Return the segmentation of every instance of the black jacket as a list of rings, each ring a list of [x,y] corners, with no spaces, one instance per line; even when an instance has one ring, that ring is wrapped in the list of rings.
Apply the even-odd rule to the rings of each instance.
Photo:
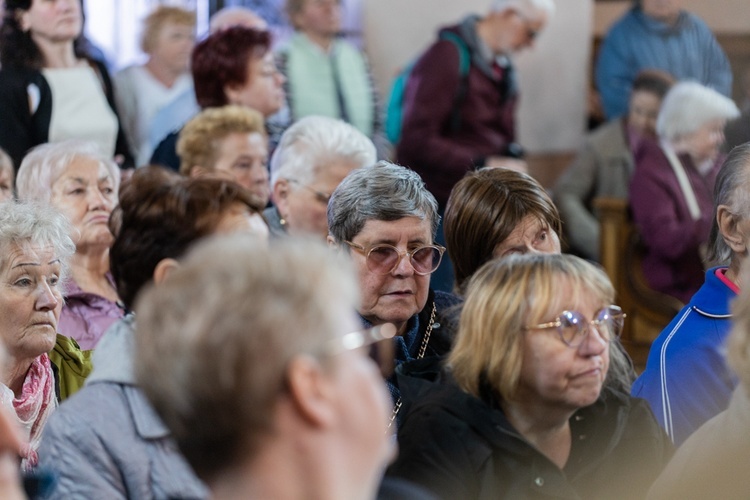
[[[434,360],[425,359],[402,366],[399,372],[399,383],[405,403],[403,424],[399,427],[398,438],[400,451],[398,459],[388,470],[387,475],[403,478],[429,489],[440,498],[450,499],[585,498],[643,498],[651,484],[672,455],[673,449],[669,439],[657,423],[646,402],[606,388],[597,402],[576,412],[570,421],[573,438],[571,453],[567,465],[561,470],[514,429],[496,403],[484,401],[462,391],[445,371],[440,372]]]
[[[52,93],[49,85],[41,71],[32,69],[4,68],[0,72],[0,141],[0,145],[13,160],[16,172],[29,149],[47,142],[52,111]],[[105,65],[99,61],[88,60],[101,79],[103,92],[110,107],[117,117],[119,127],[115,147],[115,155],[123,155],[124,161],[120,168],[133,168],[134,160],[126,140],[114,100],[114,91],[110,77]],[[32,114],[29,108],[28,86],[34,84],[40,92],[38,109]]]

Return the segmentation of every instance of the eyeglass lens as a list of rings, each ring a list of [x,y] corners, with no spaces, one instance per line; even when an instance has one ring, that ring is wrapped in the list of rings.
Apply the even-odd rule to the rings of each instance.
[[[608,342],[619,336],[622,330],[624,319],[622,312],[619,308],[608,307],[601,310],[590,324],[581,314],[576,311],[564,311],[559,317],[560,327],[559,327],[563,340],[567,343],[572,346],[578,345],[582,343],[588,333],[591,326],[595,327],[602,339]]]
[[[391,272],[398,266],[401,256],[396,248],[385,245],[372,247],[367,257],[368,261],[368,266],[371,271],[383,274],[387,274]],[[436,247],[426,246],[411,252],[410,262],[416,273],[423,275],[433,273],[440,263],[441,257],[440,251]]]

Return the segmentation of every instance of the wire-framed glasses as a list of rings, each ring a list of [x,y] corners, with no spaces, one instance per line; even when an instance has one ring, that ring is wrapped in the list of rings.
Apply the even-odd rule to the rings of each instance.
[[[577,311],[563,311],[554,321],[537,325],[526,326],[523,330],[532,330],[556,328],[561,340],[570,347],[576,347],[582,344],[590,332],[592,327],[596,329],[602,339],[606,342],[610,342],[618,338],[622,332],[626,315],[619,306],[611,305],[601,309],[595,314],[595,318],[590,321]]]
[[[325,351],[329,355],[333,355],[340,354],[344,352],[363,348],[367,348],[369,357],[377,364],[382,376],[386,378],[390,377],[395,367],[395,356],[393,343],[390,340],[396,335],[397,331],[396,327],[390,323],[384,324],[367,329],[348,333],[340,337],[328,341]]]
[[[428,275],[432,273],[439,267],[445,248],[439,245],[424,245],[402,252],[392,245],[386,244],[377,244],[367,247],[345,240],[344,241],[347,245],[365,255],[367,267],[371,272],[382,275],[390,274],[398,267],[403,257],[408,256],[415,273],[419,275]]]

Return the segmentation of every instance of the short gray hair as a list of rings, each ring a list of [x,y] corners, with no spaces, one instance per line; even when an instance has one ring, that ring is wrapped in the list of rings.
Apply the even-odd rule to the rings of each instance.
[[[716,216],[720,205],[728,206],[733,214],[745,220],[750,215],[750,142],[732,149],[718,173],[715,183],[713,196],[714,200],[714,215],[710,232],[707,260],[716,265],[728,262],[732,256],[732,251],[725,241],[719,228]]]
[[[287,366],[294,357],[305,354],[325,360],[325,345],[341,326],[341,313],[348,310],[354,315],[359,296],[355,273],[351,265],[317,241],[286,238],[274,241],[272,249],[246,234],[210,239],[198,245],[159,287],[149,286],[141,293],[135,308],[137,315],[135,369],[137,380],[175,438],[183,454],[199,476],[209,482],[222,472],[241,461],[255,456],[274,427],[274,405],[284,391]]]
[[[26,201],[50,202],[53,185],[70,165],[78,158],[85,158],[94,160],[105,166],[112,179],[114,192],[118,193],[120,181],[120,171],[116,164],[109,158],[103,154],[96,143],[75,139],[52,143],[48,143],[37,146],[24,157],[17,174],[16,186],[19,199]]]
[[[727,120],[738,117],[740,113],[735,103],[730,99],[710,88],[693,81],[684,81],[676,84],[672,87],[663,100],[657,120],[656,130],[660,138],[673,141],[685,135],[696,131],[708,122],[718,119]]]
[[[0,204],[0,269],[4,269],[7,257],[11,248],[16,247],[22,248],[29,245],[37,247],[52,247],[55,256],[60,260],[63,275],[61,281],[65,278],[69,269],[69,260],[75,252],[76,248],[71,236],[73,229],[65,216],[50,206],[45,204],[6,201]]]
[[[271,186],[275,185],[279,179],[296,180],[303,184],[308,184],[314,181],[315,176],[330,163],[342,161],[354,163],[358,168],[373,165],[377,160],[375,147],[371,140],[352,125],[337,119],[321,116],[309,116],[299,120],[285,131],[272,156],[270,164]]]
[[[512,9],[517,11],[530,19],[536,19],[539,13],[545,13],[549,18],[555,13],[555,5],[553,0],[493,0],[491,7],[491,11],[501,12],[505,10]]]
[[[330,199],[327,211],[329,233],[337,242],[350,241],[362,230],[367,220],[393,221],[406,217],[413,216],[430,222],[433,240],[439,223],[438,206],[435,198],[426,188],[424,182],[418,174],[407,168],[385,161],[381,161],[372,166],[356,170],[349,174],[336,189]]]

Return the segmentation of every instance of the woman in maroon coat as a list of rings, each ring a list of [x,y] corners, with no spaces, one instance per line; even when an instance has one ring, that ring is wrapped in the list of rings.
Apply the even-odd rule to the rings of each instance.
[[[646,248],[643,264],[645,277],[652,288],[687,302],[703,282],[702,253],[710,230],[715,179],[724,158],[718,151],[724,140],[723,129],[727,120],[737,117],[740,112],[732,101],[715,91],[694,82],[681,82],[673,87],[664,100],[657,122],[658,141],[645,142],[635,153],[636,168],[630,186],[630,204],[634,219]]]

